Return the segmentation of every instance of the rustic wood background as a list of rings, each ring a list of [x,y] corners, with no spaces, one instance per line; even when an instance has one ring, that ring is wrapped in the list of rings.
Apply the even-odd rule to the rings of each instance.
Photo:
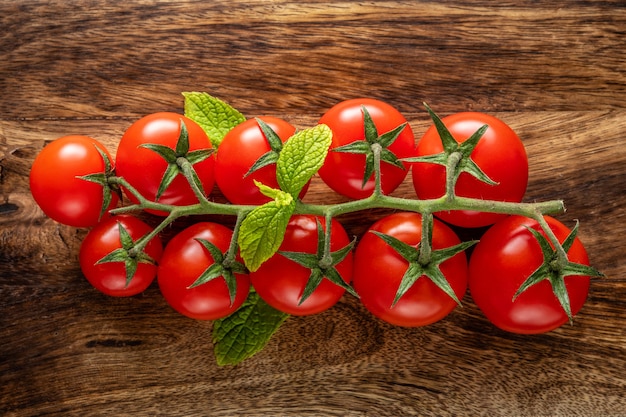
[[[177,415],[186,416],[295,415],[401,416],[410,415],[626,416],[626,244],[626,4],[623,0],[571,1],[484,1],[235,1],[85,1],[1,0],[0,5],[0,414],[7,416],[74,415]],[[138,117],[155,111],[182,111],[182,91],[196,90],[222,97],[249,117],[268,114],[285,118],[300,127],[311,127],[325,110],[340,100],[360,96],[377,97],[393,104],[407,115],[418,138],[429,123],[421,104],[424,100],[442,115],[469,109],[496,114],[517,130],[527,146],[531,170],[527,201],[563,198],[568,209],[561,221],[581,220],[580,234],[593,262],[608,277],[593,281],[589,300],[573,324],[542,336],[518,336],[498,331],[483,318],[468,295],[463,307],[438,324],[408,331],[375,321],[353,298],[345,298],[331,311],[314,317],[289,319],[263,352],[236,367],[217,367],[212,356],[211,324],[188,320],[167,307],[154,284],[142,296],[113,300],[94,291],[80,274],[76,252],[85,231],[61,226],[47,219],[31,200],[27,180],[31,161],[46,142],[73,133],[90,135],[104,141],[112,151],[124,130]],[[360,234],[381,212],[341,219],[351,233]],[[337,198],[317,180],[307,198],[332,201]],[[412,196],[408,181],[396,194]]]

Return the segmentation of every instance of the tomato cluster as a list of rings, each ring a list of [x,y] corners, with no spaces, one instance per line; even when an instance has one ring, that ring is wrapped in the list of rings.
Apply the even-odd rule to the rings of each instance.
[[[275,117],[252,118],[233,127],[215,147],[201,125],[179,113],[151,114],[133,123],[122,136],[114,159],[100,142],[84,136],[66,136],[47,145],[33,163],[30,179],[32,195],[47,216],[66,225],[91,228],[80,249],[80,265],[87,280],[97,289],[112,296],[129,296],[143,292],[155,279],[166,301],[179,313],[200,320],[215,320],[234,313],[253,290],[271,307],[291,315],[315,314],[334,306],[347,290],[358,296],[367,310],[382,320],[398,326],[423,326],[439,321],[456,308],[467,292],[492,323],[504,330],[521,333],[542,333],[559,327],[579,311],[587,296],[590,278],[579,270],[561,281],[558,272],[568,265],[590,265],[581,241],[555,218],[542,217],[553,233],[547,233],[543,224],[528,217],[469,210],[441,210],[434,213],[398,212],[378,220],[355,244],[338,221],[311,214],[294,214],[288,224],[279,251],[254,271],[247,270],[238,253],[234,230],[214,222],[193,223],[162,246],[159,231],[133,215],[110,215],[122,200],[162,218],[172,214],[168,207],[184,207],[200,203],[216,186],[232,205],[260,205],[270,200],[257,184],[278,188],[275,165],[283,144],[297,131],[289,122]],[[391,195],[411,171],[416,198],[423,200],[459,197],[517,203],[522,202],[528,181],[528,160],[522,141],[505,122],[483,113],[465,112],[435,120],[416,145],[412,128],[399,110],[377,99],[349,99],[330,108],[318,121],[332,129],[332,144],[318,176],[333,190],[349,199],[367,199],[376,194]],[[461,242],[454,227],[490,227],[479,242]],[[567,254],[564,260],[552,239],[557,238]],[[529,284],[539,270],[544,276]],[[566,291],[554,290],[562,281]],[[464,250],[473,246],[469,260]]]

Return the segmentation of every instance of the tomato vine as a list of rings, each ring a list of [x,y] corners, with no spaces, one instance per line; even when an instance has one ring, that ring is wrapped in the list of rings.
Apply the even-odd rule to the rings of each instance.
[[[334,131],[324,123],[293,133],[288,139],[280,138],[262,118],[252,119],[246,129],[267,142],[267,150],[249,168],[245,177],[274,164],[276,181],[264,174],[270,185],[254,180],[258,190],[268,201],[262,204],[232,204],[212,201],[206,187],[213,185],[213,177],[205,173],[213,167],[212,155],[220,152],[220,144],[230,142],[227,136],[236,126],[243,125],[245,117],[224,102],[205,93],[185,93],[185,116],[162,113],[141,119],[142,129],[132,126],[124,136],[124,152],[118,152],[117,165],[105,151],[96,145],[100,163],[91,162],[93,172],[80,171],[75,177],[102,189],[96,190],[101,202],[99,217],[113,216],[112,221],[134,212],[145,211],[161,215],[162,219],[155,227],[131,239],[119,223],[119,233],[124,238],[113,256],[100,256],[108,262],[121,262],[134,268],[124,276],[127,285],[131,282],[137,263],[145,261],[145,249],[170,225],[181,217],[205,215],[224,215],[237,217],[234,230],[228,234],[215,225],[206,225],[183,244],[195,246],[207,258],[202,275],[190,280],[189,291],[224,276],[229,304],[222,317],[218,310],[203,314],[184,305],[185,290],[176,288],[177,309],[192,317],[209,317],[213,320],[216,357],[220,364],[237,363],[259,351],[289,314],[269,308],[253,287],[245,302],[240,295],[235,306],[237,276],[254,275],[270,258],[280,256],[311,271],[296,304],[304,304],[325,279],[331,283],[355,296],[360,294],[349,285],[351,276],[338,272],[339,264],[352,254],[355,242],[334,248],[334,219],[341,215],[381,208],[420,215],[410,220],[418,232],[409,238],[371,229],[374,244],[390,248],[406,273],[396,282],[392,305],[384,307],[379,317],[385,317],[419,280],[427,279],[456,304],[462,303],[441,270],[450,259],[455,259],[476,242],[451,243],[454,239],[446,239],[450,245],[434,247],[433,232],[448,233],[435,217],[440,213],[464,211],[522,217],[534,221],[537,229],[525,226],[539,248],[541,260],[517,287],[510,303],[530,288],[545,281],[549,283],[567,320],[574,319],[564,277],[576,276],[593,277],[602,274],[584,262],[573,262],[567,256],[576,239],[577,225],[565,240],[545,216],[563,213],[565,204],[560,200],[526,203],[516,199],[486,199],[469,196],[456,190],[461,178],[470,177],[491,187],[500,185],[472,157],[490,126],[485,123],[461,141],[455,138],[442,119],[425,104],[441,143],[442,152],[399,157],[392,151],[395,141],[410,128],[401,115],[394,113],[391,119],[401,122],[380,133],[373,118],[381,118],[376,112],[389,108],[369,99],[359,106],[363,137],[348,143],[334,144]],[[353,200],[334,204],[305,203],[301,199],[312,177],[323,168],[330,153],[362,157],[360,185],[363,189],[373,176],[373,189]],[[445,169],[444,192],[439,197],[411,199],[391,196],[383,178],[385,170],[401,169],[398,178],[403,179],[409,166],[429,165],[440,165]],[[292,219],[303,215],[317,217],[315,233],[317,244],[306,253],[281,246]],[[133,171],[133,149],[149,153],[151,158],[161,158],[164,170],[156,185],[148,184],[142,174]],[[42,177],[41,159],[37,157],[32,170],[33,195],[43,208],[41,193],[47,183]],[[180,177],[185,179],[188,192],[177,205],[175,192],[165,202],[158,201]],[[449,305],[429,319],[389,319],[402,325],[422,325],[442,318],[454,305]],[[162,123],[169,134],[152,143],[142,124]],[[166,247],[167,275],[172,276],[172,259],[179,255]],[[123,189],[131,201],[128,205],[111,209],[111,203],[120,200]],[[468,274],[464,266],[457,288],[465,289]],[[520,153],[525,159],[525,151],[516,136],[512,136]],[[219,230],[220,237],[214,241],[201,236],[214,236],[208,231]],[[242,341],[245,337],[257,338],[256,344]],[[333,117],[321,118],[334,125]],[[228,182],[228,175],[222,175],[222,183]],[[251,335],[244,330],[255,325]],[[159,264],[159,259],[150,259],[151,264]],[[287,122],[270,119],[282,126]],[[202,164],[203,175],[196,170]],[[289,311],[300,311],[294,305]],[[350,102],[350,112],[356,103]]]

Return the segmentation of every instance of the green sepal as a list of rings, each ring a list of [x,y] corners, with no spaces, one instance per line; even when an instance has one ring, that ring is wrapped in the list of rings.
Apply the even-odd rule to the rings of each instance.
[[[131,249],[135,247],[135,242],[128,232],[120,222],[118,222],[118,226],[121,248],[116,249],[111,252],[96,262],[96,264],[113,263],[123,262],[125,266],[126,276],[126,287],[129,285],[138,267],[138,263],[145,263],[155,265],[156,261],[143,251],[136,253],[133,257],[131,254]]]
[[[193,165],[202,161],[210,157],[215,150],[212,148],[201,149],[189,152],[189,143],[188,130],[184,121],[180,118],[180,132],[179,137],[175,146],[175,150],[165,145],[151,143],[141,144],[140,147],[153,151],[166,161],[168,165],[159,184],[157,192],[155,196],[155,200],[159,199],[179,174],[184,174],[183,164],[187,163]],[[187,179],[193,182],[199,190],[203,189],[202,184],[195,170],[191,169],[189,171],[191,178]]]
[[[171,184],[181,171],[178,165],[174,164],[169,164],[165,171],[158,188],[157,192],[155,196],[155,200],[159,199],[165,191]]]
[[[99,215],[98,220],[102,219],[111,203],[113,194],[115,192],[121,200],[121,190],[118,188],[114,188],[109,184],[108,180],[115,175],[110,158],[102,149],[94,144],[95,148],[102,158],[104,165],[104,172],[89,174],[82,176],[78,176],[77,178],[90,182],[98,184],[102,186],[103,193],[102,196],[103,200]]]
[[[276,163],[278,159],[278,154],[274,151],[270,150],[257,159],[244,176],[245,177],[249,176],[254,172],[262,168]]]
[[[571,323],[573,319],[569,294],[565,285],[565,276],[581,276],[600,277],[604,275],[594,268],[589,266],[568,261],[563,264],[559,264],[558,254],[557,250],[553,248],[549,241],[543,234],[531,227],[526,226],[526,228],[534,237],[538,243],[541,249],[544,261],[520,286],[514,295],[512,301],[529,288],[545,280],[548,280],[556,297]],[[574,227],[561,245],[565,252],[568,252],[575,240],[578,230],[578,221]]]
[[[165,145],[149,143],[145,143],[138,146],[142,148],[148,149],[158,154],[159,156],[170,164],[175,163],[178,156],[176,151]]]
[[[466,140],[459,144],[454,138],[439,116],[425,103],[423,103],[432,120],[441,140],[444,151],[438,154],[407,158],[402,159],[402,161],[413,163],[432,163],[447,166],[450,156],[454,153],[459,153],[462,157],[455,167],[453,174],[455,181],[462,172],[466,172],[482,182],[492,185],[497,185],[498,183],[492,180],[471,158],[471,154],[488,128],[488,125],[483,125]]]
[[[255,118],[262,132],[270,147],[270,150],[257,159],[245,175],[245,177],[264,167],[276,163],[279,155],[283,147],[283,142],[273,129],[265,122],[259,118]]]
[[[468,241],[449,247],[432,251],[429,262],[424,266],[419,262],[420,246],[414,247],[392,236],[375,231],[371,231],[376,235],[382,239],[404,259],[409,263],[409,265],[403,276],[396,294],[392,303],[392,308],[400,299],[413,285],[418,279],[424,276],[429,279],[456,302],[459,306],[461,303],[454,291],[440,269],[440,265],[447,260],[460,253],[477,243],[477,241]]]
[[[230,365],[235,365],[252,356],[263,349],[285,320],[290,316],[271,307],[252,289],[247,299],[239,309],[232,314],[222,319],[216,320],[213,324],[212,340],[214,345],[214,355],[219,366]]]
[[[245,267],[240,263],[235,261],[228,265],[229,266],[224,265],[225,255],[215,244],[205,239],[196,238],[196,241],[200,243],[211,256],[213,259],[214,263],[207,268],[188,288],[193,288],[213,280],[221,277],[225,280],[229,293],[231,306],[234,303],[237,290],[237,282],[234,273],[241,273],[245,272]]]
[[[203,161],[209,158],[214,152],[214,148],[208,148],[206,149],[201,149],[189,152],[186,153],[186,158],[188,162],[192,165]]]
[[[374,173],[375,169],[375,162],[372,147],[375,145],[381,147],[380,161],[388,163],[401,169],[406,169],[401,160],[391,151],[388,148],[400,135],[407,125],[406,122],[389,131],[380,136],[369,112],[365,106],[361,106],[363,116],[364,140],[358,140],[333,149],[333,152],[339,152],[365,155],[365,165],[362,184],[363,189]]]
[[[312,254],[303,252],[281,251],[277,253],[288,259],[310,270],[311,272],[299,301],[299,305],[308,299],[317,288],[324,278],[339,286],[355,297],[359,297],[354,289],[348,284],[343,279],[335,267],[353,250],[356,241],[354,240],[347,245],[336,251],[330,253],[330,265],[324,267],[322,264],[325,258],[325,242],[330,236],[325,234],[320,222],[317,221],[318,244],[316,253]]]
[[[359,141],[355,141],[342,146],[337,147],[333,149],[333,152],[351,153],[356,154],[366,154],[371,152],[371,147],[369,143],[360,139]]]

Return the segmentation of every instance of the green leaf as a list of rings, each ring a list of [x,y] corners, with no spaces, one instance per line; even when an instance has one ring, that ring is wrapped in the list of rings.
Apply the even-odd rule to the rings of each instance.
[[[244,303],[236,312],[225,318],[215,321],[213,325],[213,340],[215,357],[218,365],[235,365],[252,356],[264,348],[272,336],[279,328],[289,315],[276,310],[266,303],[252,290]]]
[[[316,172],[320,169],[325,159],[332,140],[332,132],[330,128],[322,123],[312,128],[303,130],[296,133],[285,143],[276,163],[277,177],[278,184],[282,190],[290,194],[296,200],[302,189]]]
[[[270,187],[254,179],[254,184],[258,187],[261,193],[265,196],[274,200],[278,206],[287,206],[292,204],[294,200],[291,195],[281,190]]]
[[[183,92],[184,100],[184,112],[187,117],[193,120],[200,125],[207,134],[214,147],[217,148],[225,136],[232,128],[246,120],[244,115],[225,102],[206,93],[200,92]]]
[[[253,209],[245,218],[242,222],[239,232],[238,241],[241,256],[247,268],[252,272],[257,270],[263,262],[270,258],[278,250],[283,239],[288,222],[295,209],[295,201],[292,199],[290,204],[280,204],[276,201],[272,201]]]

